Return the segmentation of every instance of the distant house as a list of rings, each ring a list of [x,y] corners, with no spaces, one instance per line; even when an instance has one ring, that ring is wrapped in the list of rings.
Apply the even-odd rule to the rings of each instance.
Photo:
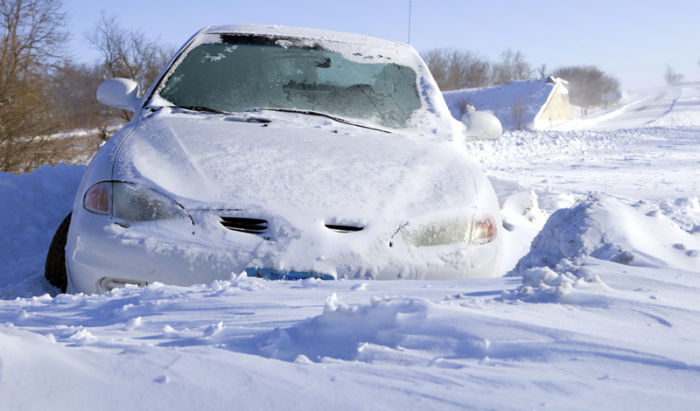
[[[479,111],[488,111],[495,115],[501,122],[505,130],[517,130],[528,129],[533,130],[547,128],[558,123],[571,119],[567,82],[561,79],[551,77],[544,79],[512,82],[501,86],[473,89],[468,89],[444,92],[443,95],[453,116],[459,120],[469,104]]]

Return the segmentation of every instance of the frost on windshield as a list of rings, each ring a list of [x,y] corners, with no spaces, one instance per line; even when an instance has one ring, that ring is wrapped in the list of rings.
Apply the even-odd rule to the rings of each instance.
[[[342,117],[367,120],[386,127],[403,128],[415,110],[422,106],[416,86],[416,74],[411,68],[393,63],[375,63],[370,60],[363,63],[348,60],[336,52],[314,48],[292,47],[288,44],[233,44],[225,43],[203,44],[190,51],[170,76],[159,95],[179,107],[204,107],[225,112],[240,112],[257,108],[270,108],[313,111]]]

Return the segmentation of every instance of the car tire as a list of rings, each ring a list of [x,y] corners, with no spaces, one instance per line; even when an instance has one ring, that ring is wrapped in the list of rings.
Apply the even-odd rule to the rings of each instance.
[[[60,289],[62,293],[65,293],[67,288],[67,274],[65,254],[65,249],[72,213],[69,213],[58,228],[54,236],[48,251],[45,266],[45,277],[51,285]]]

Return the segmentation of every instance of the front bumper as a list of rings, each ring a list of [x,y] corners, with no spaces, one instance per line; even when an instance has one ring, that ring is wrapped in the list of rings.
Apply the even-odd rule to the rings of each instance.
[[[282,219],[271,218],[272,235],[257,235],[231,231],[222,226],[216,212],[205,210],[192,213],[193,221],[166,221],[138,223],[123,227],[107,216],[93,214],[81,209],[74,212],[66,248],[66,259],[69,276],[69,292],[102,293],[121,284],[146,284],[157,282],[173,285],[187,286],[231,278],[232,273],[274,273],[269,279],[284,279],[286,273],[293,273],[285,279],[302,278],[304,273],[311,273],[313,277],[325,279],[354,278],[385,280],[407,279],[432,280],[495,277],[498,273],[502,252],[500,238],[484,245],[462,244],[416,248],[405,243],[395,234],[397,225],[392,223],[371,225],[356,233],[337,233],[324,228],[323,221],[309,221],[293,225]]]

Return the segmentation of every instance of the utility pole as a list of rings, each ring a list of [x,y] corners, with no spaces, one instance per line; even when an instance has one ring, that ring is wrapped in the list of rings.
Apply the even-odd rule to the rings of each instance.
[[[411,24],[411,1],[409,1],[409,10],[408,29],[408,44],[410,45]]]

